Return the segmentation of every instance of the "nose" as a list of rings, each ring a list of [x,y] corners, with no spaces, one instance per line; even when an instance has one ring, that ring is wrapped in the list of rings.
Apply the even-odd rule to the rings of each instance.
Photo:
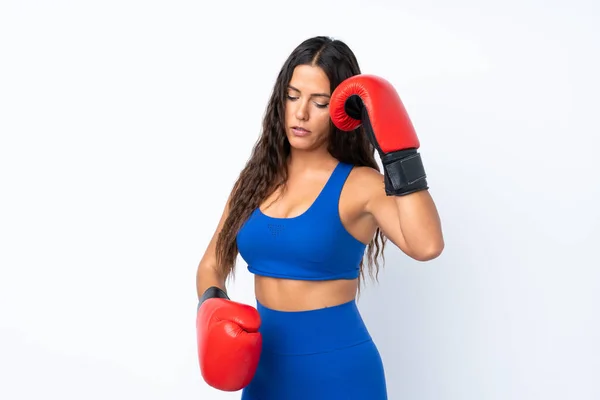
[[[298,120],[304,121],[308,120],[309,116],[308,105],[308,101],[302,100],[299,99],[296,103],[296,106],[295,115]]]

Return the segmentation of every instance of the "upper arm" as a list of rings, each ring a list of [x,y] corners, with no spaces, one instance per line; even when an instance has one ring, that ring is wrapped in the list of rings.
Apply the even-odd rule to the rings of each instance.
[[[376,224],[384,235],[388,239],[401,250],[405,253],[410,256],[411,254],[402,231],[399,217],[398,208],[393,196],[387,196],[385,189],[384,177],[379,171],[370,168],[366,168],[361,170],[361,185],[364,189],[364,193],[366,197],[364,203],[364,212],[371,216]]]
[[[416,260],[425,261],[437,257],[443,249],[443,238],[438,214],[432,199],[427,191],[421,191],[405,197],[388,196],[385,191],[384,175],[375,170],[371,170],[364,179],[366,201],[364,211],[370,215],[386,237],[407,255]]]

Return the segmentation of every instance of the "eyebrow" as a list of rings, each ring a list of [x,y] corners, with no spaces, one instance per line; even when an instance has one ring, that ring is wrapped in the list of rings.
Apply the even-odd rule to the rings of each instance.
[[[311,96],[327,97],[330,98],[331,96],[329,94],[323,93],[312,93]],[[302,92],[300,90],[290,85],[288,85],[288,88],[298,92]]]

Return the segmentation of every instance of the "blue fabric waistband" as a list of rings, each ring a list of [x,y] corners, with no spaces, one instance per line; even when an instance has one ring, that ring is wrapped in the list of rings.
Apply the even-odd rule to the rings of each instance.
[[[282,311],[270,309],[257,302],[257,309],[260,313],[262,322],[260,330],[263,338],[263,351],[285,355],[301,355],[321,353],[351,346],[371,340],[371,337],[358,310],[355,300],[337,306],[305,311]]]

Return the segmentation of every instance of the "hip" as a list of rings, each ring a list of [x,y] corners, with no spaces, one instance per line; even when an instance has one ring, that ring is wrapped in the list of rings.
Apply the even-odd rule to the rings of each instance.
[[[243,390],[242,400],[285,400],[306,399],[317,400],[321,399],[342,398],[346,400],[361,399],[383,400],[387,399],[384,369],[380,354],[365,325],[354,300],[340,305],[316,310],[291,312],[272,310],[257,302],[257,307],[262,319],[261,331],[263,338],[263,346],[257,371],[250,385]]]

